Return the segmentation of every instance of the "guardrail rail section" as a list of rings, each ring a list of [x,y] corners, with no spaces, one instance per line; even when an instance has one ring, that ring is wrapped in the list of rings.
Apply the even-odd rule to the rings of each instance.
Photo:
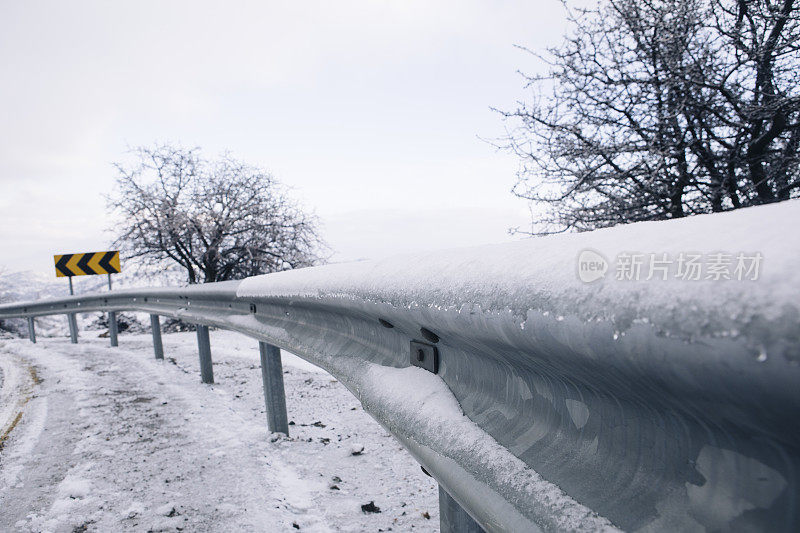
[[[285,349],[329,371],[359,399],[367,412],[392,433],[439,484],[442,531],[736,530],[797,531],[800,469],[800,277],[798,232],[775,234],[775,228],[790,228],[800,217],[800,203],[792,201],[740,211],[482,247],[414,255],[373,262],[330,265],[185,288],[129,290],[2,305],[0,318],[129,310],[150,313],[155,357],[163,359],[159,315],[196,323],[202,382],[214,382],[208,326],[238,331],[259,341],[269,431],[288,432],[279,349]],[[647,259],[679,258],[683,251],[702,254],[707,262],[721,253],[732,258],[757,252],[764,261],[757,279],[713,278],[719,267],[707,266],[701,279],[682,279],[674,270],[651,272],[644,262],[638,280],[619,267],[638,251]],[[583,282],[578,259],[589,253],[597,279]]]

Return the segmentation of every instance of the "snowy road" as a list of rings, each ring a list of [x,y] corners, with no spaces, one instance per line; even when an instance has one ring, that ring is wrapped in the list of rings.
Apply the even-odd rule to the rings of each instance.
[[[105,339],[81,339],[79,346],[60,339],[41,339],[37,346],[21,340],[0,341],[0,371],[3,375],[0,391],[0,427],[6,427],[16,408],[23,413],[0,451],[0,531],[221,531],[238,530],[261,531],[438,531],[437,487],[390,435],[364,412],[355,398],[328,374],[284,352],[284,365],[291,438],[267,438],[256,341],[230,332],[215,331],[211,334],[216,386],[200,384],[194,333],[164,335],[166,362],[154,361],[148,336],[122,336],[119,349],[110,349]],[[373,501],[381,512],[365,513],[361,506]],[[350,453],[364,446],[363,454]]]

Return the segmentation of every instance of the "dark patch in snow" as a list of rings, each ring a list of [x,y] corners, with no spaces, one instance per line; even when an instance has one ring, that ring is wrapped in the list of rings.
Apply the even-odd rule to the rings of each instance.
[[[356,456],[357,456],[361,455],[364,451],[365,447],[361,444],[353,444],[351,447],[350,451],[351,455]]]
[[[379,507],[375,506],[374,501],[370,501],[370,502],[366,504],[362,504],[361,507],[362,512],[367,513],[380,513],[381,511]]]

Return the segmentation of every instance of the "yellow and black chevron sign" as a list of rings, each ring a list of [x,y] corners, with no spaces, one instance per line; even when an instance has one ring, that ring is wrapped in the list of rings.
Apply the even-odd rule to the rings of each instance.
[[[84,275],[110,274],[121,272],[119,251],[108,251],[104,252],[97,252],[55,255],[55,268],[57,277],[68,277]]]

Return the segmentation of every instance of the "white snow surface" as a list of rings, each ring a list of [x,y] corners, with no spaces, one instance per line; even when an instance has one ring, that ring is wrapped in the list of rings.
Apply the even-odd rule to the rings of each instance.
[[[267,434],[256,341],[232,332],[211,331],[216,385],[200,384],[195,333],[164,334],[165,361],[154,361],[149,336],[121,335],[119,348],[108,348],[106,339],[81,338],[81,344],[71,345],[67,340],[47,339],[34,345],[22,340],[0,340],[0,361],[23,361],[40,379],[21,419],[0,451],[0,531],[295,531],[294,523],[303,531],[438,531],[437,486],[393,437],[364,412],[352,394],[327,373],[284,351],[283,359],[291,437]],[[373,500],[381,513],[363,513],[361,507]],[[12,372],[26,373],[28,369],[10,370],[10,363],[4,366],[9,385]],[[351,455],[352,446],[364,447],[361,455]]]
[[[382,260],[320,266],[248,278],[241,283],[237,292],[240,297],[306,298],[324,300],[351,300],[388,304],[397,308],[420,307],[461,311],[478,309],[484,312],[513,312],[523,326],[531,313],[612,321],[616,330],[625,332],[636,320],[652,323],[661,333],[690,339],[702,335],[735,336],[752,323],[788,319],[797,324],[797,306],[800,299],[800,199],[775,204],[668,221],[640,223],[589,232],[549,236],[502,244],[399,256]],[[760,278],[754,281],[687,281],[676,278],[618,282],[613,267],[616,256],[621,253],[668,254],[674,259],[680,253],[762,253]],[[609,261],[611,269],[604,279],[591,283],[581,282],[577,274],[577,257],[586,249],[597,251]]]

